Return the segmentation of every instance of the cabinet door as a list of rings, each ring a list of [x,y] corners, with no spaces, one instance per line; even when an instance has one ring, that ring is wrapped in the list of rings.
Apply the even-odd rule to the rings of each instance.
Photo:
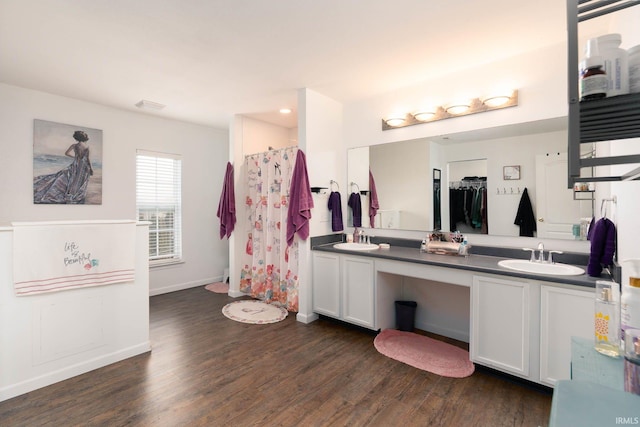
[[[313,252],[312,292],[313,302],[313,311],[317,313],[337,318],[341,317],[340,306],[340,273],[339,256],[334,254],[321,252]]]
[[[588,338],[594,338],[594,290],[577,290],[552,286],[542,285],[541,290],[540,372],[540,382],[554,387],[556,381],[570,379],[571,365],[571,336],[577,336]]]
[[[374,299],[375,291],[373,260],[361,257],[352,257],[344,256],[342,260],[343,313],[343,319],[347,322],[374,329],[374,311],[375,303]]]
[[[529,375],[530,335],[531,318],[530,301],[530,284],[526,282],[496,278],[474,276],[472,286],[470,350],[472,360],[480,364],[525,377]]]

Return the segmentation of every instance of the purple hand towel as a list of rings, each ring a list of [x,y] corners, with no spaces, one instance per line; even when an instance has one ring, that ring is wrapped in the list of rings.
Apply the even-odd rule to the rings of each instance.
[[[292,245],[294,240],[294,236],[296,232],[302,240],[306,240],[309,235],[309,221],[311,217],[311,210],[314,206],[307,172],[306,157],[302,150],[298,150],[289,192],[290,196],[287,217],[287,225],[286,234],[288,247]]]
[[[352,210],[353,224],[354,227],[362,227],[362,210],[360,194],[355,192],[350,195],[348,202],[348,206],[350,206]]]
[[[222,191],[217,212],[217,217],[220,218],[220,239],[223,239],[225,235],[229,238],[234,228],[236,222],[234,185],[233,178],[234,172],[233,167],[229,161],[227,164]]]
[[[594,277],[599,277],[604,266],[609,266],[613,264],[613,260],[616,244],[616,228],[612,221],[606,218],[602,218],[598,220],[593,228],[590,239],[591,243],[591,247],[589,261],[587,268],[588,275]]]
[[[328,208],[332,213],[332,231],[341,231],[344,229],[343,225],[343,221],[341,203],[341,196],[339,192],[331,192],[329,196],[328,203]]]
[[[375,227],[375,219],[377,212],[379,208],[379,204],[375,182],[374,178],[370,170],[369,172],[369,182],[370,198],[369,209],[370,227],[373,228]]]

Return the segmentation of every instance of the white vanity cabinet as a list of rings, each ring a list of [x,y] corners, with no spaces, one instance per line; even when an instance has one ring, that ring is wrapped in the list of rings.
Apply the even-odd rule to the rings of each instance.
[[[370,258],[337,254],[324,252],[313,252],[313,308],[314,312],[336,318],[344,321],[375,330],[375,290],[374,261]]]
[[[471,295],[470,357],[474,362],[539,383],[554,387],[557,380],[570,379],[571,361],[571,336],[577,336],[589,338],[593,337],[594,289],[577,286],[523,279],[491,276],[474,276]]]
[[[594,332],[594,301],[595,297],[593,288],[583,288],[542,284],[540,309],[541,317],[540,340],[540,382],[553,387],[556,381],[570,378],[571,350],[571,336],[578,336],[592,339]]]
[[[523,377],[530,378],[530,360],[532,328],[537,320],[535,313],[537,303],[531,294],[531,285],[528,281],[509,278],[502,278],[490,276],[474,276],[471,291],[470,357],[474,362]]]

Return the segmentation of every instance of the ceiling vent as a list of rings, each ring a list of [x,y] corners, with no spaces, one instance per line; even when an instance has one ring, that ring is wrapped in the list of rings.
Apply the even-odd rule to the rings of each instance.
[[[167,106],[156,102],[146,100],[142,100],[135,104],[136,107],[147,110],[159,111],[165,108]]]

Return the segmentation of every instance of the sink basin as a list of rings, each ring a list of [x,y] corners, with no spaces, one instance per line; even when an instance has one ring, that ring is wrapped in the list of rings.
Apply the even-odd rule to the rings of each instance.
[[[370,243],[361,243],[348,242],[344,243],[338,243],[333,245],[334,248],[339,249],[357,251],[361,251],[374,250],[379,248],[379,245]]]
[[[527,260],[513,259],[503,260],[498,262],[498,265],[510,269],[518,271],[538,274],[547,275],[562,275],[567,276],[584,274],[584,269],[569,264],[555,263],[553,264],[532,262]]]

